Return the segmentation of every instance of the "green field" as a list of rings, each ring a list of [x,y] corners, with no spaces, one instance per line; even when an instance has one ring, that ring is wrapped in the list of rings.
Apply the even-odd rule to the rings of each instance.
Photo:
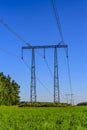
[[[87,130],[87,107],[46,107],[43,108],[39,107],[40,108],[36,107],[37,108],[33,107],[34,108],[30,107],[25,108],[13,107],[15,106],[11,107],[1,106],[0,109],[0,130]]]

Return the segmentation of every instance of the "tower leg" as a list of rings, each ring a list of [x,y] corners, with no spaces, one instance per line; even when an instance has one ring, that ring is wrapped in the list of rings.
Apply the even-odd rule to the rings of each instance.
[[[59,88],[59,82],[58,71],[58,67],[57,54],[57,48],[55,46],[54,51],[54,103],[60,103],[60,99]]]
[[[31,71],[31,80],[30,93],[30,102],[36,102],[36,81],[35,68],[35,56],[34,47],[32,50],[32,58]]]

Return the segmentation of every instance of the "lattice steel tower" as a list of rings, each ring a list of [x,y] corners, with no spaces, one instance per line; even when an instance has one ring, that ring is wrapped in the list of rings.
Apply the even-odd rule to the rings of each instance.
[[[35,55],[34,48],[32,48],[32,57],[31,70],[31,79],[30,92],[30,102],[36,102],[36,80],[35,67]]]
[[[23,46],[22,48],[22,52],[23,54],[23,50],[26,49],[31,49],[32,51],[32,56],[31,71],[31,78],[30,93],[30,101],[33,102],[31,103],[36,102],[36,81],[35,66],[35,49],[46,49],[53,48],[54,50],[54,101],[55,103],[59,103],[60,101],[59,87],[59,83],[58,70],[58,62],[57,58],[58,60],[57,53],[57,49],[60,48],[66,48],[69,46],[65,45],[60,45],[60,43],[57,45],[50,45],[36,46]]]
[[[54,50],[54,103],[60,103],[60,98],[59,87],[59,83],[58,70],[58,66],[57,53],[57,47],[55,47]]]

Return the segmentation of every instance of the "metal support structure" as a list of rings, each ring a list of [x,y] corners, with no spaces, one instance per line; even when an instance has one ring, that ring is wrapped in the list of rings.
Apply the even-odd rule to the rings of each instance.
[[[70,95],[66,94],[66,102],[68,105],[69,101],[68,96]]]
[[[57,52],[57,48],[55,46],[54,51],[54,103],[60,103],[60,98],[59,87],[59,83],[58,70],[58,65]]]
[[[23,45],[22,50],[25,49],[34,49],[32,48],[37,49],[41,49],[52,48],[56,48],[54,47],[59,48],[67,48],[69,46],[65,45],[61,45],[59,44],[63,42],[61,42],[56,45],[49,45],[37,46],[24,46]]]
[[[68,46],[66,45],[62,45],[60,44],[61,42],[59,44],[55,45],[50,45],[36,46],[23,46],[22,49],[22,58],[23,56],[23,50],[26,49],[31,49],[32,51],[32,57],[31,72],[31,79],[30,94],[30,101],[32,102],[36,102],[36,82],[35,67],[35,51],[34,53],[35,49],[44,49],[44,59],[45,57],[45,49],[53,48],[54,50],[54,101],[55,103],[59,103],[60,101],[59,88],[59,84],[58,69],[57,54],[57,48],[66,48],[67,50]]]
[[[70,103],[72,106],[74,104],[73,95],[74,94],[66,94],[67,105],[68,104]],[[70,101],[69,102],[69,100],[70,100]]]
[[[31,80],[30,93],[30,102],[36,102],[36,81],[35,68],[35,56],[34,47],[32,50],[32,58],[31,71]]]

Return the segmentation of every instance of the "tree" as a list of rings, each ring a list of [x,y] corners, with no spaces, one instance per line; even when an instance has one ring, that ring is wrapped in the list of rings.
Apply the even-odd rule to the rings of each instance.
[[[20,90],[19,92],[20,86],[13,80],[10,79],[12,78],[8,75],[9,76],[5,76],[1,71],[0,76],[0,104],[3,105],[15,105],[19,104],[20,100],[19,94]]]

